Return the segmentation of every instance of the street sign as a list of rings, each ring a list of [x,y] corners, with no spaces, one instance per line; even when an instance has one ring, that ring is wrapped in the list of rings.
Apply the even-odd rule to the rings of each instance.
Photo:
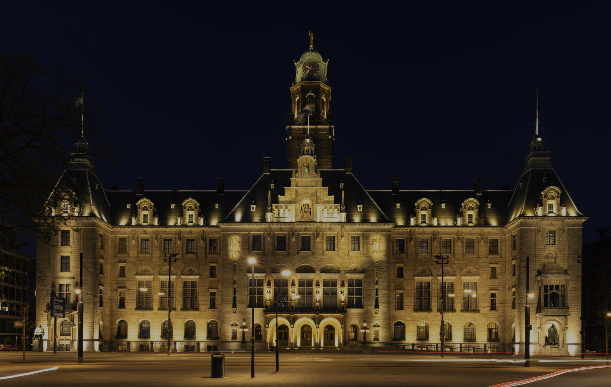
[[[51,317],[56,317],[63,318],[65,317],[66,299],[61,297],[52,297],[51,300]]]

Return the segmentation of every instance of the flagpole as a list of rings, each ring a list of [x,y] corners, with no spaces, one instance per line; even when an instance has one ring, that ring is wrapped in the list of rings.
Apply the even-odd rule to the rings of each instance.
[[[538,125],[539,121],[538,116],[538,86],[536,89],[536,120],[535,124],[536,128],[536,136],[538,136]]]
[[[81,103],[82,122],[82,127],[81,125],[82,132],[82,136],[84,139],[84,92],[82,92]]]

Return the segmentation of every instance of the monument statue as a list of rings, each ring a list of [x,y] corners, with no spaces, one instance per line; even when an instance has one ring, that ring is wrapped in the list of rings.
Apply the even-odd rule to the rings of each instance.
[[[548,334],[545,338],[545,345],[556,346],[560,345],[559,344],[559,337],[558,332],[555,326],[555,324],[552,324],[548,330]]]

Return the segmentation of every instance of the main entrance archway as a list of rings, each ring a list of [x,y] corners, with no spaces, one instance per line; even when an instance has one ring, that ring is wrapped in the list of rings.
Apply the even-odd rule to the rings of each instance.
[[[278,327],[278,345],[281,346],[288,346],[288,342],[289,330],[288,326],[283,324]]]
[[[312,339],[312,328],[308,325],[304,325],[301,329],[301,336],[300,345],[303,346],[313,346]]]

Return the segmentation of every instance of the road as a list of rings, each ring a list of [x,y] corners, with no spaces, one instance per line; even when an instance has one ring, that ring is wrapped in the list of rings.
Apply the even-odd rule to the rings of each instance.
[[[0,378],[59,367],[55,370],[9,379],[0,379],[0,386],[53,386],[58,385],[95,386],[121,385],[138,386],[196,386],[200,385],[221,386],[309,386],[313,385],[328,386],[457,386],[481,387],[542,376],[562,370],[580,367],[605,365],[604,360],[594,358],[584,361],[578,358],[558,358],[534,359],[529,368],[524,367],[523,360],[510,356],[494,358],[492,362],[485,356],[457,356],[441,359],[435,356],[396,354],[352,354],[337,352],[323,352],[303,353],[289,352],[281,353],[280,372],[275,373],[275,356],[270,353],[256,353],[256,378],[250,379],[250,355],[246,353],[226,353],[226,377],[222,379],[210,379],[210,354],[204,353],[187,354],[179,353],[170,355],[157,353],[84,353],[84,364],[77,364],[76,353],[27,353],[27,364],[21,364],[21,353],[0,353]],[[546,380],[533,382],[532,386],[604,386],[611,386],[611,367],[567,373]]]

